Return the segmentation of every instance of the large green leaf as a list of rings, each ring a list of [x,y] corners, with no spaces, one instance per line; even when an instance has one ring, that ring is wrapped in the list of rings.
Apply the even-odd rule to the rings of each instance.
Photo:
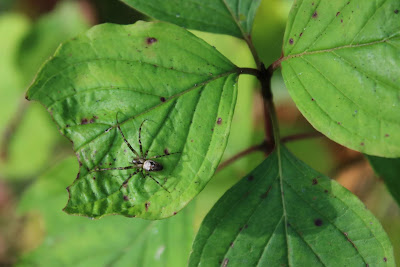
[[[388,189],[399,205],[400,203],[400,158],[393,159],[389,158],[383,158],[371,156],[366,155],[366,156],[373,168],[376,172],[384,181]]]
[[[32,232],[26,232],[27,236],[37,235],[37,232],[45,232],[42,243],[34,250],[23,255],[16,266],[156,266],[186,266],[192,241],[194,236],[193,229],[193,210],[191,205],[175,217],[165,220],[152,222],[139,219],[131,220],[127,218],[114,216],[99,220],[90,220],[81,217],[69,216],[60,210],[60,206],[65,202],[66,196],[62,194],[69,179],[78,169],[75,159],[71,158],[56,166],[34,184],[24,195],[19,206],[19,212],[29,215],[30,221],[41,221],[44,229],[30,228]]]
[[[237,91],[236,85],[239,69],[208,44],[180,27],[165,23],[151,23],[139,22],[129,26],[106,24],[94,27],[84,35],[64,44],[43,68],[26,95],[30,99],[38,100],[47,107],[63,134],[72,141],[81,165],[80,174],[69,190],[70,198],[65,210],[69,213],[97,217],[107,214],[120,214],[151,219],[169,217],[177,212],[199,193],[211,177],[225,148],[235,104]],[[139,153],[138,131],[143,122],[142,141],[144,151],[150,150],[148,157],[179,152],[156,160],[165,168],[160,172],[153,172],[152,176],[167,189],[164,189],[148,176],[137,174],[131,178],[126,186],[122,186],[133,170],[120,170],[95,172],[95,168],[106,168],[130,166],[134,155],[125,143],[117,128],[118,124],[134,149]]]
[[[400,98],[400,4],[399,0],[353,1],[344,0],[332,1],[300,0],[295,2],[289,17],[284,40],[284,57],[281,62],[284,79],[290,93],[300,110],[313,126],[333,140],[352,149],[376,156],[400,157]]]
[[[170,22],[186,28],[217,33],[227,34],[246,39],[250,36],[254,18],[261,0],[195,0],[191,1],[183,0],[174,0],[170,1],[158,0],[122,0],[139,11],[157,19]]]
[[[189,266],[274,266],[395,266],[392,247],[388,238],[380,224],[358,199],[347,190],[333,181],[312,169],[294,157],[285,147],[275,151],[256,169],[227,192],[216,204],[204,220],[193,245]]]

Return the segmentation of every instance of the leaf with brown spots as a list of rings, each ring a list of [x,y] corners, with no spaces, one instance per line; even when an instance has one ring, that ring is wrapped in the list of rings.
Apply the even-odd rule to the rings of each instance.
[[[294,157],[284,146],[274,152],[247,177],[253,177],[251,182],[244,178],[229,190],[225,194],[215,205],[203,221],[193,245],[189,266],[216,266],[229,261],[228,266],[243,266],[243,262],[248,266],[365,266],[394,266],[393,248],[386,234],[380,224],[358,199],[347,190],[334,181],[318,173]],[[314,183],[317,176],[318,183]]]
[[[302,113],[316,129],[335,141],[352,149],[372,155],[386,157],[400,157],[400,78],[400,17],[397,13],[400,7],[399,0],[378,0],[374,1],[356,0],[337,0],[333,1],[297,0],[293,5],[288,21],[284,39],[283,56],[280,60],[285,83],[294,101]]]
[[[70,196],[65,211],[71,214],[82,215],[96,218],[111,214],[120,214],[130,217],[140,217],[148,219],[159,219],[169,217],[180,210],[203,189],[214,173],[226,146],[237,95],[237,81],[240,70],[213,47],[181,27],[162,22],[138,22],[133,25],[123,25],[105,24],[96,26],[84,34],[63,44],[52,58],[44,65],[27,93],[28,99],[40,101],[52,115],[62,134],[73,142],[74,148],[81,165],[79,178],[68,188]],[[141,141],[144,155],[148,150],[148,157],[163,156],[155,159],[163,167],[161,171],[151,173],[152,178],[132,169],[96,170],[102,168],[133,167],[132,161],[135,155],[127,145],[118,129],[118,125],[133,149],[140,153],[139,130],[142,124]],[[96,179],[91,179],[95,173]]]
[[[195,214],[195,203],[191,204],[183,211],[171,218],[166,220],[151,221],[138,219],[134,220],[119,216],[111,216],[98,220],[90,220],[86,218],[67,215],[59,209],[65,201],[65,185],[76,172],[78,167],[75,159],[71,157],[52,168],[32,184],[25,192],[19,204],[18,210],[28,218],[34,217],[41,223],[33,224],[28,220],[29,230],[22,231],[19,236],[24,240],[31,237],[33,232],[43,232],[44,236],[41,240],[37,240],[37,245],[31,249],[21,252],[16,266],[136,266],[169,267],[186,267],[194,235],[193,227]]]

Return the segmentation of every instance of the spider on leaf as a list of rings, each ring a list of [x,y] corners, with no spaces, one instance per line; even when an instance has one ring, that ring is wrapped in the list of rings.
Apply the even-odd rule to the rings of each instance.
[[[133,176],[139,173],[142,173],[143,178],[150,177],[154,181],[162,188],[169,193],[168,189],[166,188],[149,173],[151,172],[157,172],[163,170],[163,165],[160,163],[154,160],[155,159],[176,154],[180,154],[181,152],[170,153],[162,155],[153,156],[148,158],[148,154],[149,150],[147,150],[144,154],[141,139],[141,133],[143,124],[148,120],[144,120],[141,124],[139,128],[139,138],[138,138],[140,150],[140,154],[135,150],[127,140],[124,135],[121,129],[117,118],[116,117],[117,125],[118,129],[124,141],[128,147],[133,153],[136,157],[131,162],[132,166],[120,167],[96,169],[92,172],[99,172],[111,170],[119,170],[138,169],[130,174],[126,180],[122,183],[121,187],[126,185]]]

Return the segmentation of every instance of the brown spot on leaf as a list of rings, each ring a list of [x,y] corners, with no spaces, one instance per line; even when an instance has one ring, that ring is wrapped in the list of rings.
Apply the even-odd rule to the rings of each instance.
[[[177,213],[178,212],[174,212],[173,215],[176,215]]]
[[[166,100],[166,98],[165,97],[161,97],[160,100],[161,102],[165,102]]]
[[[90,123],[94,123],[96,121],[93,119],[94,118],[90,119]]]
[[[222,118],[218,118],[217,120],[217,124],[220,125],[221,125],[222,121]]]
[[[318,18],[318,14],[317,11],[315,11],[312,16],[312,18]]]
[[[265,199],[268,195],[272,187],[272,185],[267,191],[260,196],[262,199]]]
[[[164,149],[164,154],[167,155],[169,155],[170,154],[167,148]]]
[[[399,14],[399,10],[397,9],[395,10],[394,11],[395,14]]]
[[[83,118],[81,121],[82,126],[83,125],[88,124],[88,119],[87,118]]]
[[[385,136],[386,138],[390,136],[389,134],[385,134]]]
[[[96,180],[96,177],[93,176],[93,180]]]
[[[146,202],[145,204],[145,208],[146,212],[147,212],[150,205],[150,202]]]
[[[387,262],[387,258],[385,257],[383,258],[384,262]]]
[[[312,181],[313,186],[314,185],[317,185],[318,183],[317,177],[316,179],[315,177]]]
[[[321,219],[316,219],[314,222],[315,226],[319,227],[322,226],[323,222]]]
[[[148,45],[150,45],[158,41],[157,40],[157,39],[153,37],[148,37],[146,41]]]
[[[365,145],[364,142],[361,142],[360,145],[363,146]]]
[[[129,200],[128,196],[124,195],[123,197],[124,201],[128,201]]]
[[[340,12],[338,12],[337,11],[336,16],[340,15]]]
[[[227,257],[226,260],[225,258],[222,264],[222,267],[224,267],[228,266],[229,260]]]
[[[341,23],[343,23],[343,19],[341,19]]]
[[[254,176],[251,175],[247,177],[248,182],[249,181],[253,181],[254,180]]]
[[[289,40],[289,44],[292,45],[293,45],[294,41],[293,38],[290,38]]]

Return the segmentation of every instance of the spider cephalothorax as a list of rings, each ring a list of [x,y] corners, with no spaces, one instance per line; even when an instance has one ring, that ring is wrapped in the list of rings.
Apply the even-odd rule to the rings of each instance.
[[[147,171],[159,171],[163,170],[163,165],[155,161],[149,159],[145,160],[147,159],[138,158],[140,159],[134,159],[133,158],[132,163],[140,168],[142,168]]]
[[[153,160],[154,159],[171,155],[180,153],[181,152],[170,153],[162,155],[159,155],[148,158],[148,150],[144,154],[141,139],[141,132],[143,124],[146,120],[142,122],[139,128],[139,140],[140,154],[136,152],[127,140],[124,135],[121,129],[117,119],[117,126],[120,133],[124,141],[128,147],[133,153],[136,157],[132,160],[131,164],[134,166],[119,167],[111,168],[107,168],[99,169],[101,168],[94,169],[94,172],[99,172],[111,170],[120,170],[137,169],[132,173],[131,173],[127,179],[123,183],[121,186],[126,185],[133,176],[140,173],[145,177],[150,177],[154,181],[161,187],[168,192],[169,192],[160,182],[150,175],[150,172],[155,172],[163,170],[164,168],[162,164]]]

